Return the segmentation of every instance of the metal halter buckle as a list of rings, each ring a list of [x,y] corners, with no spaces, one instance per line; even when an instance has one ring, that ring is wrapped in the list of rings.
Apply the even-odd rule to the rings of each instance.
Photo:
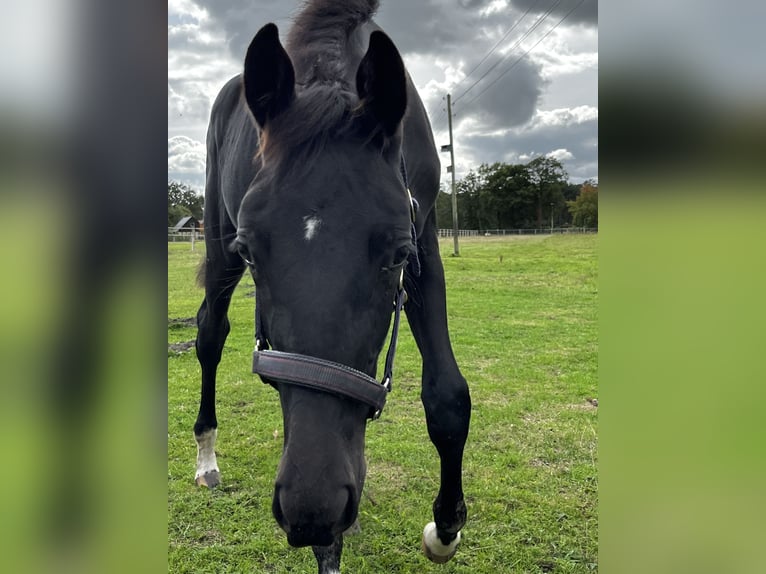
[[[415,223],[416,216],[415,201],[414,201],[409,187],[406,188],[406,189],[409,201],[410,209],[411,221]]]

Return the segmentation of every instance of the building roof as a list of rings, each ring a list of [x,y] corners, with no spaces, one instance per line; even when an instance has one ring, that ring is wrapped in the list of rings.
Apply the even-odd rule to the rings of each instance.
[[[192,216],[185,216],[179,220],[177,224],[171,229],[174,231],[178,231],[185,227],[198,227],[198,221]],[[188,225],[190,221],[191,221],[191,225]]]

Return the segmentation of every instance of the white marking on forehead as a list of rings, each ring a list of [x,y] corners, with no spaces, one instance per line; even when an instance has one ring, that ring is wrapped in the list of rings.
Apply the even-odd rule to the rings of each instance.
[[[317,216],[313,215],[303,217],[305,233],[304,232],[304,237],[307,241],[311,241],[314,237],[318,231],[322,224],[322,220]]]

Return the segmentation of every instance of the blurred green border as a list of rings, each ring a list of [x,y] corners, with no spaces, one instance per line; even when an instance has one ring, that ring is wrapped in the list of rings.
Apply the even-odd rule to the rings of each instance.
[[[763,571],[762,543],[765,505],[766,381],[763,364],[766,327],[766,206],[762,181],[737,174],[687,175],[666,173],[639,182],[614,172],[601,180],[600,301],[599,382],[600,386],[599,507],[599,563],[603,573],[722,573]]]

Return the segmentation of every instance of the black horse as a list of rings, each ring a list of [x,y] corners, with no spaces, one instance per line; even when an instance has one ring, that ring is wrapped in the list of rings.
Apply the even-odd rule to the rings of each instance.
[[[198,313],[197,355],[202,369],[201,404],[194,431],[198,447],[196,483],[213,488],[221,481],[214,450],[216,434],[215,377],[229,326],[227,315],[231,294],[247,267],[256,281],[256,328],[259,345],[271,345],[275,351],[345,366],[329,370],[325,387],[290,384],[290,374],[280,377],[260,376],[279,390],[284,422],[284,445],[274,491],[273,514],[293,546],[313,546],[321,572],[338,572],[344,532],[355,522],[365,477],[364,438],[371,407],[353,393],[370,383],[345,380],[346,392],[332,392],[334,377],[348,367],[373,377],[392,317],[392,301],[401,301],[401,280],[411,296],[404,308],[423,360],[422,395],[429,435],[441,459],[441,487],[433,505],[434,520],[424,529],[423,550],[433,561],[444,562],[454,555],[466,517],[461,475],[463,451],[469,428],[470,402],[468,387],[456,364],[448,335],[443,270],[438,248],[434,207],[439,185],[440,168],[426,112],[395,46],[371,19],[378,1],[318,0],[308,2],[295,20],[284,49],[274,24],[265,25],[254,37],[246,55],[244,73],[225,84],[213,107],[209,128],[204,224],[207,252],[204,269],[205,298]]]

